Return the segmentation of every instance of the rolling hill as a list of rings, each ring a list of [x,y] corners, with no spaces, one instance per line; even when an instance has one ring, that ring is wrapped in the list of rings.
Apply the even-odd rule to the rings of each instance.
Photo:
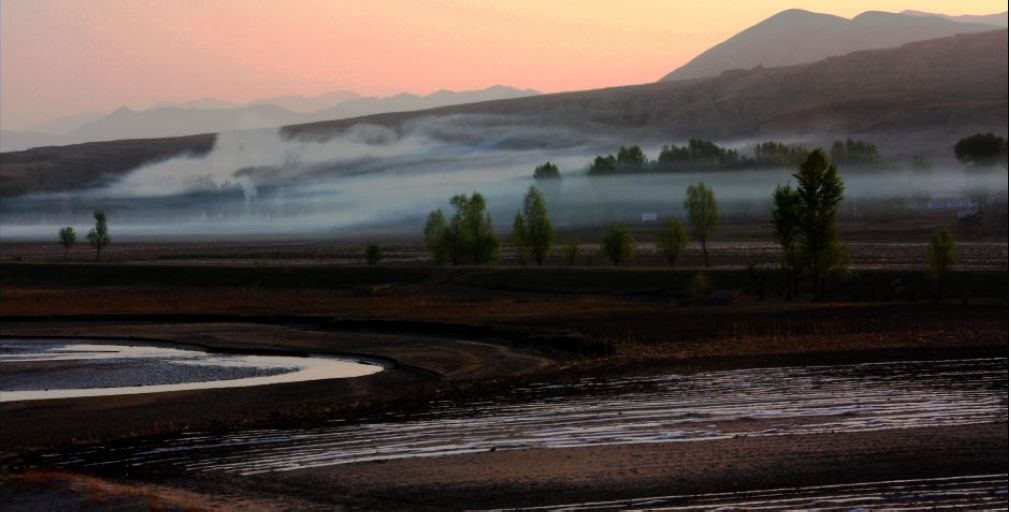
[[[779,13],[739,33],[699,55],[684,65],[663,77],[661,81],[690,79],[717,75],[724,71],[738,69],[750,69],[757,66],[772,67],[787,66],[815,62],[828,57],[847,54],[855,51],[893,47],[911,42],[945,37],[957,34],[994,30],[994,25],[961,21],[930,15],[898,14],[882,12],[865,12],[851,19],[797,9],[791,9]]]
[[[1008,11],[986,15],[966,15],[952,16],[928,12],[913,10],[903,10],[900,14],[923,16],[931,16],[938,17],[960,22],[979,23],[991,25],[1004,28],[1008,27]]]

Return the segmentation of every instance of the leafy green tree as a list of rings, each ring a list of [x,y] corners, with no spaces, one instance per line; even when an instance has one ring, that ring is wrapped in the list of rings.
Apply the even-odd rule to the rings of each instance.
[[[928,252],[928,260],[931,278],[936,282],[936,294],[938,301],[943,299],[943,279],[949,267],[955,264],[954,248],[955,244],[950,230],[946,228],[935,230],[932,235]]]
[[[998,165],[1008,167],[1008,140],[992,133],[978,133],[959,140],[954,147],[955,156],[961,162],[974,167],[981,168]]]
[[[666,170],[675,170],[688,167],[717,168],[733,167],[740,162],[736,151],[723,148],[708,140],[692,138],[686,146],[666,145],[661,148],[657,162],[660,168]]]
[[[801,273],[801,244],[803,233],[801,222],[802,204],[800,193],[789,185],[777,187],[773,195],[773,203],[772,218],[775,240],[781,247],[783,251],[783,268],[787,282],[787,299],[791,299],[798,293]]]
[[[844,196],[844,184],[838,176],[835,165],[829,162],[827,155],[820,149],[811,152],[793,177],[799,181],[797,191],[800,203],[800,223],[803,239],[801,247],[805,267],[811,279],[816,300],[824,298],[827,279],[831,272],[845,270],[846,254],[839,243],[836,222],[838,207]]]
[[[566,265],[573,266],[576,264],[580,250],[578,237],[570,237],[566,242],[562,249],[562,258]]]
[[[68,226],[60,229],[59,232],[59,240],[60,244],[64,249],[64,259],[68,259],[70,250],[76,242],[76,234],[73,227]]]
[[[608,155],[604,157],[598,156],[594,159],[589,170],[589,175],[603,175],[616,173],[617,167],[617,163],[616,158],[612,155]]]
[[[658,247],[667,260],[669,265],[673,266],[683,249],[688,244],[688,236],[686,230],[677,219],[670,218],[665,221],[662,226],[659,234],[657,243]]]
[[[493,229],[491,216],[486,210],[486,201],[481,194],[474,192],[469,199],[463,194],[454,196],[450,201],[456,210],[449,224],[451,259],[454,265],[463,262],[478,265],[495,262],[498,258],[500,242]]]
[[[519,211],[514,218],[513,228],[511,240],[516,250],[517,263],[521,264],[525,264],[530,254],[530,248],[527,239],[527,231],[523,216]]]
[[[433,259],[437,264],[444,264],[448,261],[450,256],[449,241],[449,227],[441,209],[437,209],[430,212],[425,225],[423,234],[426,248],[432,253]]]
[[[692,237],[701,244],[704,256],[705,265],[708,269],[709,264],[707,244],[718,225],[719,219],[718,209],[714,193],[711,188],[700,182],[699,184],[689,186],[686,192],[685,209],[687,210],[692,228]]]
[[[549,219],[543,194],[535,187],[531,186],[525,196],[522,210],[518,212],[514,224],[514,238],[520,241],[516,246],[526,249],[537,265],[541,265],[550,252],[555,234]]]
[[[615,222],[610,225],[610,226],[601,242],[601,249],[604,255],[612,264],[617,266],[631,259],[634,253],[634,248],[635,242],[630,230],[627,225]]]
[[[95,222],[95,227],[89,231],[86,237],[90,244],[96,251],[96,260],[100,260],[101,254],[104,248],[111,244],[112,240],[108,230],[107,218],[105,214],[102,210],[95,210],[94,214]]]
[[[769,166],[798,166],[806,157],[809,151],[801,145],[788,145],[774,141],[768,141],[756,145],[754,152],[755,161],[758,165]]]
[[[559,179],[561,176],[558,167],[549,161],[536,167],[533,175],[535,179]]]
[[[619,171],[628,172],[639,172],[646,166],[647,162],[645,155],[639,146],[635,145],[627,148],[623,146],[618,150],[616,161],[617,167]]]
[[[835,141],[832,146],[830,152],[831,160],[835,163],[840,164],[863,165],[875,165],[881,163],[882,160],[874,144],[866,141],[847,139],[844,141]]]
[[[380,246],[374,243],[369,243],[366,247],[365,253],[367,264],[371,266],[378,264],[382,257],[382,251]]]

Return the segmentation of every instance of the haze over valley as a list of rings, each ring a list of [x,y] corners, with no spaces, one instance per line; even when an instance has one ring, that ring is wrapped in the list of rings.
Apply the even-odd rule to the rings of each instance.
[[[950,150],[960,136],[978,132],[1006,133],[1007,30],[989,30],[832,57],[811,64],[725,72],[712,77],[590,91],[498,99],[535,93],[498,87],[475,93],[441,93],[425,98],[350,99],[329,110],[370,109],[378,105],[402,105],[404,112],[183,138],[100,143],[5,153],[1,163],[4,190],[18,194],[4,201],[4,237],[45,236],[57,223],[86,222],[92,209],[102,207],[121,220],[121,232],[126,236],[183,233],[243,236],[253,234],[336,236],[368,229],[415,234],[428,210],[444,206],[452,194],[482,191],[496,219],[507,219],[532,179],[533,167],[552,160],[563,170],[561,183],[540,185],[551,192],[551,212],[566,229],[599,224],[613,217],[632,219],[646,212],[672,216],[680,212],[675,192],[699,178],[714,182],[726,203],[724,214],[764,215],[771,188],[789,182],[792,169],[718,171],[698,169],[668,175],[586,176],[592,158],[638,143],[654,160],[662,145],[702,137],[749,156],[756,144],[772,140],[811,147],[829,147],[834,141],[855,138],[874,143],[887,162],[870,171],[841,164],[843,175],[850,179],[849,202],[898,201],[910,207],[922,198],[940,195],[966,196],[977,190],[1007,190],[1001,172],[967,173]],[[260,105],[254,107],[205,109],[166,107],[143,115],[177,109],[191,118],[193,113],[225,114],[280,107]],[[427,102],[439,104],[467,97],[489,100],[413,111]],[[917,175],[915,190],[900,185]]]

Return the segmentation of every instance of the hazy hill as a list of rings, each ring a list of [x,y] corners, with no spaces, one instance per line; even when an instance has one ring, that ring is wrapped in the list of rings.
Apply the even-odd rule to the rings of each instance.
[[[258,105],[249,107],[231,108],[192,108],[164,107],[141,111],[122,108],[103,118],[86,124],[68,134],[67,138],[85,141],[101,141],[131,138],[150,138],[180,136],[196,133],[229,131],[276,126],[300,121],[299,115],[276,106],[266,105]]]
[[[967,15],[951,16],[940,14],[914,10],[903,10],[900,14],[923,16],[930,16],[939,17],[959,22],[978,23],[988,24],[997,27],[1008,28],[1008,12],[1006,11],[999,13],[984,15]]]
[[[444,106],[523,97],[541,94],[537,91],[530,89],[518,89],[501,85],[497,85],[482,90],[458,92],[442,90],[425,96],[420,96],[408,93],[382,98],[363,98],[347,101],[335,107],[317,112],[311,115],[318,120],[323,120],[347,118],[387,112],[399,112],[435,108]]]
[[[854,136],[880,141],[887,138],[930,155],[950,155],[950,147],[957,138],[980,130],[1007,134],[1008,96],[1008,33],[1006,29],[907,44],[898,48],[862,51],[805,65],[731,72],[714,77],[474,103],[413,112],[392,113],[284,127],[283,134],[289,137],[328,139],[361,122],[402,130],[440,118],[456,124],[454,116],[470,114],[504,125],[523,128],[510,138],[499,138],[494,144],[551,146],[554,132],[605,136],[624,143],[682,141],[690,137],[705,137],[723,141],[781,137]],[[72,176],[75,184],[130,169],[118,155],[124,145],[122,141],[0,154],[0,185],[9,192],[35,189],[30,183],[60,183],[60,176]],[[129,141],[132,154],[155,160],[183,152],[205,152],[213,142],[213,136],[197,138]],[[482,132],[463,128],[446,132],[446,137],[480,137]]]
[[[25,132],[39,133],[51,135],[62,135],[74,130],[87,123],[105,117],[106,113],[90,111],[80,113],[56,118],[29,127]]]
[[[663,77],[662,81],[689,79],[717,75],[726,70],[784,66],[815,62],[825,58],[868,49],[895,47],[909,42],[939,38],[957,34],[993,30],[994,26],[982,23],[970,23],[932,16],[875,12],[865,12],[852,19],[795,9],[791,9],[777,14],[739,33],[699,55],[681,67]]]
[[[307,97],[292,95],[281,96],[255,101],[251,104],[258,105],[271,105],[295,112],[308,113],[335,107],[350,100],[354,100],[363,97],[353,91],[341,90],[337,90],[317,96]]]
[[[70,116],[56,120],[66,125],[77,124],[67,132],[47,133],[45,129],[21,132],[9,131],[0,132],[0,151],[14,151],[37,147],[123,139],[170,137],[199,133],[213,133],[246,129],[278,127],[289,124],[346,118],[385,112],[411,111],[472,102],[512,98],[540,94],[536,92],[498,85],[477,91],[441,91],[425,96],[402,94],[385,98],[363,98],[349,91],[338,91],[314,97],[286,96],[259,100],[247,105],[237,105],[210,98],[205,98],[183,103],[163,103],[148,110],[133,110],[124,107],[104,116]]]

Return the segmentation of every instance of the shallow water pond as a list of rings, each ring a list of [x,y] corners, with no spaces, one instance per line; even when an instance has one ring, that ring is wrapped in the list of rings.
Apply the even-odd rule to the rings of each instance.
[[[382,371],[381,365],[346,359],[327,357],[305,357],[215,353],[199,350],[165,345],[113,342],[105,340],[6,338],[0,341],[0,402],[150,393],[187,390],[243,387],[326,379],[359,377]]]

